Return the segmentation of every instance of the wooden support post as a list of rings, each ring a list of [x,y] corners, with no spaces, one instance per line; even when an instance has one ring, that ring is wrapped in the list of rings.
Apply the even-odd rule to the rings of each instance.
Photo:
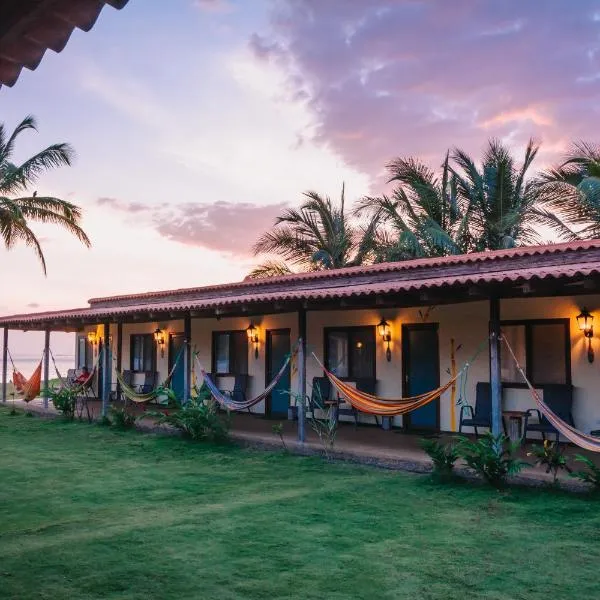
[[[303,307],[298,313],[299,344],[297,357],[298,363],[297,369],[298,385],[297,411],[298,413],[298,441],[302,443],[305,442],[305,425],[306,379],[306,311]]]
[[[490,315],[489,330],[490,334],[489,343],[490,373],[491,402],[492,406],[492,435],[497,436],[501,433],[502,413],[502,398],[501,377],[500,354],[500,302],[498,297],[492,297],[490,300]]]
[[[184,345],[185,343],[183,354],[184,379],[183,388],[183,402],[187,403],[191,397],[191,365],[192,355],[191,351],[192,345],[191,318],[189,315],[184,317]]]
[[[6,404],[7,398],[7,378],[8,366],[7,362],[8,358],[8,328],[4,326],[3,331],[3,343],[2,366],[2,402]]]
[[[117,343],[116,354],[116,368],[119,373],[122,373],[122,354],[123,332],[123,326],[122,322],[118,322],[117,327]],[[117,400],[121,398],[121,392],[120,385],[117,380],[116,393],[116,398]]]
[[[102,415],[103,417],[107,416],[110,396],[110,384],[109,386],[111,365],[110,356],[110,342],[109,338],[110,332],[110,327],[109,323],[104,323],[102,336],[103,340],[102,371],[101,393],[102,409]]]
[[[50,330],[46,328],[45,332],[44,353],[43,376],[43,403],[44,409],[48,409],[49,399],[48,395],[49,383],[49,372],[50,350]]]

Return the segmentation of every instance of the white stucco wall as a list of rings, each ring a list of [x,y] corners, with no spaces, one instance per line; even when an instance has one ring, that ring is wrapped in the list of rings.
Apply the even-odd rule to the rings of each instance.
[[[332,311],[307,311],[307,393],[313,377],[323,374],[310,352],[324,360],[324,327],[366,325],[375,326],[383,317],[390,323],[392,333],[391,362],[386,361],[383,341],[376,334],[376,359],[377,395],[384,397],[398,397],[402,395],[401,325],[427,322],[439,325],[440,380],[442,384],[449,379],[451,339],[455,342],[457,368],[472,357],[481,343],[488,339],[489,304],[486,300],[462,304],[438,306],[430,308],[348,310]],[[600,341],[594,338],[593,343],[599,358],[592,364],[588,363],[586,341],[578,329],[575,317],[584,305],[600,319],[600,294],[573,297],[509,299],[501,301],[501,320],[517,320],[569,318],[570,322],[571,365],[572,381],[575,390],[573,414],[577,428],[586,431],[600,428]],[[192,319],[192,346],[198,351],[201,364],[210,372],[212,365],[212,331],[245,330],[251,322],[257,327],[259,339],[259,356],[255,359],[253,346],[249,345],[248,368],[249,380],[248,395],[253,396],[264,390],[266,359],[265,346],[267,329],[290,329],[292,346],[298,337],[298,317],[296,313],[251,317]],[[129,336],[134,333],[151,333],[159,326],[167,334],[183,332],[183,320],[123,325],[123,368],[128,369],[130,360]],[[465,400],[474,404],[475,385],[479,381],[489,381],[488,351],[485,347],[468,371]],[[503,408],[523,410],[535,406],[528,390],[508,387],[504,389]],[[451,431],[453,422],[458,426],[459,407],[451,402],[451,391],[441,397],[440,412],[440,426],[443,431]],[[157,356],[157,365],[161,381],[168,375],[168,344],[163,357]],[[225,389],[233,388],[233,378],[220,378],[219,385]],[[110,331],[115,351],[117,326],[112,323]],[[296,369],[292,367],[292,390],[297,389]],[[253,408],[256,413],[264,413],[265,407],[262,403]],[[361,415],[362,422],[374,422],[370,416]],[[400,427],[403,418],[396,417],[393,424]],[[456,391],[456,399],[461,395],[460,381]],[[97,335],[102,336],[102,326],[97,326]],[[84,334],[95,327],[87,327]]]

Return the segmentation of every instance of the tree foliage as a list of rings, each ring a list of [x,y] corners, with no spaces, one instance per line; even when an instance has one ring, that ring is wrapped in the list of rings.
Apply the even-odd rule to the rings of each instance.
[[[53,144],[18,165],[12,162],[16,141],[21,134],[29,130],[38,130],[34,117],[28,116],[9,135],[4,125],[0,123],[0,235],[8,251],[21,241],[34,250],[46,274],[46,261],[39,240],[30,227],[31,222],[57,225],[72,234],[86,246],[90,246],[90,241],[80,225],[81,217],[81,209],[70,202],[58,198],[38,196],[36,191],[30,193],[30,189],[42,174],[51,169],[71,165],[74,154],[73,149],[66,143]]]

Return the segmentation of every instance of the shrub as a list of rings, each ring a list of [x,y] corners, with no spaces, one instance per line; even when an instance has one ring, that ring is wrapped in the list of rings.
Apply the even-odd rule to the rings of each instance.
[[[284,450],[286,451],[288,450],[284,439],[283,432],[283,425],[280,421],[280,423],[274,424],[272,426],[272,430],[274,434],[279,436],[281,442]]]
[[[515,457],[515,452],[519,446],[518,442],[510,443],[507,437],[502,434],[495,436],[490,433],[487,433],[478,440],[473,441],[465,437],[459,437],[458,451],[459,457],[465,460],[468,466],[481,476],[484,480],[494,487],[499,488],[503,486],[507,476],[518,473],[527,463]]]
[[[215,400],[195,398],[182,405],[180,403],[176,409],[163,412],[153,412],[149,414],[157,419],[158,423],[167,424],[181,431],[184,436],[197,441],[224,441],[228,438],[229,430],[229,416],[218,412]]]
[[[570,468],[568,467],[566,458],[557,443],[552,442],[545,440],[541,446],[533,444],[531,450],[527,455],[535,457],[535,464],[546,467],[546,473],[552,473],[553,477],[553,483],[557,482],[558,472],[562,469],[566,470],[570,473]]]
[[[586,457],[581,455],[576,455],[575,458],[576,462],[584,463],[588,470],[572,472],[570,475],[592,485],[595,491],[600,490],[600,467],[596,466],[593,461]]]
[[[126,406],[120,407],[114,406],[110,406],[110,423],[114,426],[123,429],[130,429],[134,427],[136,420],[136,416],[129,412]]]
[[[421,439],[421,446],[431,459],[432,461],[434,475],[444,479],[452,476],[454,465],[459,457],[457,446],[453,443],[444,444],[435,439]]]
[[[65,387],[57,388],[53,388],[51,387],[43,392],[51,399],[51,400],[55,408],[68,420],[73,420],[75,417],[77,406],[77,389]]]

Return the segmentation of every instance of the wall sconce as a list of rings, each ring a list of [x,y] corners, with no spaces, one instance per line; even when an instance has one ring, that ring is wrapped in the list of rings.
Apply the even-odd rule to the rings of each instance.
[[[594,351],[592,346],[593,328],[593,324],[594,316],[590,314],[588,310],[584,307],[579,315],[576,317],[578,326],[588,341],[588,349],[587,354],[589,363],[593,363],[594,359]]]
[[[95,330],[94,330],[87,332],[87,339],[89,343],[93,346],[97,344],[99,340],[97,334]]]
[[[389,363],[391,360],[391,351],[390,347],[391,337],[391,331],[389,323],[383,318],[378,325],[378,332],[384,342],[387,343],[386,354],[386,358]]]
[[[249,342],[254,345],[254,351],[255,359],[259,358],[258,357],[258,347],[259,341],[257,328],[251,323],[246,330]]]
[[[157,328],[154,332],[154,339],[159,349],[160,349],[161,357],[164,357],[165,341],[165,335],[163,331],[159,328]]]

